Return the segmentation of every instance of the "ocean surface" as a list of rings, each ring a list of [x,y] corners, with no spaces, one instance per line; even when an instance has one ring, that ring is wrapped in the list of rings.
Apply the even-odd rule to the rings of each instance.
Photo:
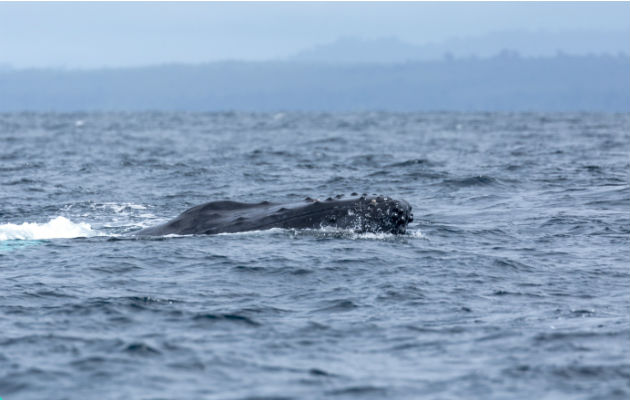
[[[5,400],[26,399],[628,399],[630,394],[630,114],[357,113],[341,114],[309,113],[97,113],[51,114],[0,114],[0,397]],[[211,236],[135,238],[133,232],[168,220],[193,205],[219,199],[284,202],[353,192],[382,194],[411,203],[415,219],[404,236],[325,230],[273,230]]]

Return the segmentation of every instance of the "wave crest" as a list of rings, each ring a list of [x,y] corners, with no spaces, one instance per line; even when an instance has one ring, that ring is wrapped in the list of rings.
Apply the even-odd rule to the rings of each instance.
[[[59,216],[46,223],[32,223],[26,222],[19,225],[10,223],[0,225],[0,241],[13,240],[34,240],[47,239],[68,238],[87,237],[96,236],[98,233],[91,228],[91,225],[83,222],[75,223],[64,217]]]

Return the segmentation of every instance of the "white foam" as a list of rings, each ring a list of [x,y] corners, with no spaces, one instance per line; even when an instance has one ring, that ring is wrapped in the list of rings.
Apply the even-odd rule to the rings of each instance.
[[[286,229],[280,228],[268,228],[270,229],[256,230],[236,232],[225,232],[216,234],[215,236],[257,236],[274,234],[280,232],[291,231]]]
[[[273,234],[280,232],[285,232],[295,236],[304,234],[309,235],[321,235],[333,237],[337,237],[355,240],[386,240],[395,239],[403,237],[410,237],[416,239],[428,239],[420,230],[410,230],[405,234],[401,235],[397,235],[387,232],[367,232],[359,233],[351,229],[345,229],[334,227],[322,227],[314,229],[309,228],[303,229],[293,229],[273,228],[265,230],[257,230],[240,232],[224,233],[220,233],[215,236],[257,236]],[[183,235],[167,235],[174,237]]]
[[[99,233],[93,230],[90,224],[81,222],[75,223],[62,216],[59,216],[46,223],[30,223],[26,222],[19,225],[10,223],[0,225],[0,241],[11,240],[34,240],[47,239],[66,238],[89,237],[98,235]]]
[[[408,230],[407,233],[410,236],[414,238],[425,239],[427,239],[427,236],[423,234],[420,230]]]
[[[92,207],[94,209],[110,209],[119,214],[129,214],[129,210],[145,210],[148,208],[143,205],[131,203],[123,203],[108,202],[104,203],[98,204],[93,204]]]

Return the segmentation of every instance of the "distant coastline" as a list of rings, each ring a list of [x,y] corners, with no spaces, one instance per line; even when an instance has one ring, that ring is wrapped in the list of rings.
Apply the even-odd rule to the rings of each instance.
[[[186,111],[352,111],[373,110],[396,111],[585,111],[630,112],[630,57],[626,55],[569,55],[560,53],[550,57],[523,57],[514,52],[505,51],[492,57],[446,57],[440,60],[393,63],[356,63],[338,64],[290,61],[258,62],[230,61],[201,64],[177,64],[129,68],[111,68],[87,70],[55,69],[13,69],[6,66],[0,69],[0,112],[33,111],[140,111],[145,110]]]

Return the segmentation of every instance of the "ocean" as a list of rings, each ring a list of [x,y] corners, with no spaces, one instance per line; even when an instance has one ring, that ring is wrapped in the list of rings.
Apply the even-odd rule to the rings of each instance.
[[[630,391],[630,114],[462,113],[143,113],[0,113],[0,399],[32,399],[627,399]],[[270,230],[232,234],[138,238],[132,232],[166,221],[194,205],[215,200],[294,202],[308,196],[321,199],[350,192],[380,194],[410,202],[415,219],[403,236],[334,230]]]

